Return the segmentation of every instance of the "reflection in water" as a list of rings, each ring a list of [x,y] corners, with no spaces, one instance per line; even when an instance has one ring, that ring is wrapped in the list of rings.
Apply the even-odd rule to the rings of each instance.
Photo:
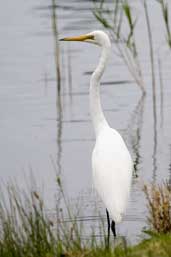
[[[45,96],[47,96],[48,82],[48,75],[46,71],[44,73],[44,86]]]
[[[127,84],[131,84],[136,83],[134,81],[130,80],[116,80],[118,81],[114,80],[116,81],[111,81],[101,82],[101,85],[106,85],[104,86],[109,85],[107,86],[112,85],[117,85],[122,84],[120,85]]]
[[[58,176],[61,177],[61,173],[62,169],[61,164],[62,144],[61,140],[62,136],[62,119],[63,115],[62,108],[62,101],[61,97],[62,97],[60,93],[61,89],[61,83],[60,64],[60,53],[58,36],[57,19],[56,9],[56,5],[55,0],[52,0],[52,28],[54,37],[55,51],[55,62],[57,75],[56,79],[57,87],[56,101],[57,119],[57,161],[57,168]]]
[[[170,152],[169,150],[170,154],[170,158],[169,169],[169,184],[171,187],[171,144],[169,147]]]
[[[144,105],[145,101],[145,96],[143,93],[137,104],[131,116],[130,122],[128,128],[128,134],[130,142],[134,156],[134,176],[137,177],[138,177],[138,172],[139,166],[141,159],[140,151],[141,137],[143,122]],[[133,127],[136,126],[136,128]]]
[[[152,178],[153,176],[153,181],[155,184],[156,180],[156,176],[157,174],[156,175],[157,167],[157,142],[158,144],[157,137],[157,121],[156,110],[154,112],[154,109],[156,109],[156,105],[155,105],[153,101],[153,149],[152,158],[153,162],[152,160],[153,166],[153,173]]]
[[[4,22],[0,24],[2,36],[0,51],[1,56],[0,61],[1,66],[0,73],[0,133],[1,137],[0,152],[5,156],[1,161],[1,176],[6,179],[17,176],[20,169],[24,167],[29,161],[34,170],[39,171],[47,180],[47,169],[51,168],[49,164],[49,154],[52,150],[52,156],[56,155],[53,164],[57,174],[63,178],[68,178],[68,169],[77,170],[81,169],[84,176],[77,177],[77,171],[73,175],[72,185],[68,183],[67,189],[75,200],[80,191],[84,191],[85,205],[90,204],[90,180],[88,170],[90,170],[89,163],[86,159],[92,146],[94,139],[89,128],[90,119],[87,108],[88,91],[86,87],[78,87],[76,82],[87,77],[83,75],[91,75],[95,49],[90,47],[89,54],[78,45],[68,45],[59,47],[57,38],[60,29],[60,34],[79,34],[90,31],[90,27],[96,29],[101,29],[92,15],[92,1],[70,0],[60,1],[55,0],[45,1],[25,1],[14,11],[6,7],[6,1],[2,1],[2,11]],[[138,99],[133,84],[124,64],[113,55],[111,59],[114,69],[109,68],[106,72],[106,81],[102,82],[108,91],[104,89],[101,93],[104,98],[105,111],[114,113],[121,131],[123,130],[123,121],[127,120],[127,116],[131,112],[132,116],[128,118],[130,120],[128,129],[127,140],[130,144],[135,159],[135,176],[140,176],[140,171],[146,183],[151,179],[153,170],[153,180],[168,178],[168,167],[171,184],[171,157],[168,152],[171,143],[170,124],[170,100],[171,96],[170,85],[170,59],[160,54],[159,66],[160,84],[160,93],[157,103],[153,104],[153,116],[150,115],[152,110],[151,84],[147,83],[147,97]],[[140,179],[135,179],[135,188],[131,202],[131,209],[126,220],[134,222],[121,225],[124,235],[126,230],[134,241],[136,236],[140,233],[142,225],[136,229],[135,220],[142,216],[145,208],[141,205],[143,199],[140,187],[136,184]],[[136,31],[139,40],[143,42],[141,59],[145,69],[145,81],[149,81],[151,75],[149,70],[150,62],[148,51],[148,43],[145,39],[146,27],[140,23],[140,30]],[[160,39],[157,35],[162,31],[157,26],[157,34],[155,27],[159,19],[155,5],[149,5],[152,29],[154,37],[155,49],[157,49]],[[125,91],[125,98],[116,97],[117,104],[113,109],[113,93],[109,96],[107,92],[113,92],[113,84],[122,85],[117,87],[116,93],[119,97]],[[78,216],[91,222],[92,207],[90,213],[85,210],[84,214]],[[70,152],[76,153],[76,157],[80,162],[76,166]],[[81,52],[82,58],[72,58],[77,51]],[[162,141],[159,132],[160,126],[162,126],[164,140]],[[15,42],[16,51],[11,50],[11,42]],[[11,11],[11,19],[6,15],[5,10]],[[54,69],[52,60],[54,60],[56,69],[53,76],[51,73]],[[54,183],[48,182],[48,188],[54,188]],[[48,46],[54,43],[54,53]],[[156,117],[156,104],[159,111],[157,115],[158,123]],[[25,44],[29,37],[32,43]],[[94,206],[94,195],[90,207]],[[150,157],[153,150],[153,164]],[[18,71],[22,72],[23,76],[18,76]],[[15,128],[15,133],[11,133],[11,128]],[[57,103],[53,104],[54,95]],[[75,66],[80,70],[76,73]],[[47,66],[44,72],[44,62]],[[38,80],[38,86],[33,82]],[[133,105],[136,109],[132,113]],[[154,116],[154,123],[150,123]],[[46,139],[47,145],[43,147]],[[67,184],[67,179],[62,182]],[[47,195],[52,192],[47,190]],[[79,60],[85,60],[82,64]],[[87,69],[87,61],[90,65]],[[115,75],[115,81],[111,80]],[[57,124],[53,121],[57,118]],[[35,5],[40,7],[34,9]],[[10,22],[16,19],[15,23]],[[75,183],[79,186],[74,187]],[[160,143],[157,144],[157,138]]]
[[[57,82],[57,90],[58,88],[57,92],[60,93],[61,85],[61,81],[60,64],[60,52],[58,36],[57,19],[56,9],[55,0],[52,0],[52,27],[54,38],[55,57],[56,70]]]
[[[57,162],[58,176],[62,175],[61,174],[62,169],[61,164],[62,145],[62,131],[63,125],[62,120],[63,116],[62,105],[61,97],[58,93],[57,98],[56,104],[57,112],[57,150],[58,148],[57,153]]]
[[[57,19],[56,9],[56,5],[55,0],[52,0],[52,29],[54,38],[55,50],[54,54],[55,56],[56,74],[57,72],[56,81],[57,86],[56,97],[56,102],[57,120],[57,175],[60,179],[62,170],[61,163],[62,145],[61,139],[62,137],[62,119],[63,115],[62,108],[62,97],[60,93],[61,89],[61,83],[60,64],[60,53],[58,36]]]
[[[68,44],[67,52],[68,60],[68,80],[69,90],[69,94],[71,102],[72,104],[72,70],[71,57],[71,53],[70,44]]]
[[[62,133],[63,125],[62,121],[63,115],[62,106],[62,102],[61,95],[57,92],[56,104],[57,118],[57,138],[56,136],[57,142],[57,153],[56,162],[55,164],[53,159],[52,158],[52,162],[54,170],[56,173],[56,182],[57,184],[56,189],[57,191],[55,197],[56,195],[56,216],[55,218],[58,222],[60,219],[61,202],[62,198],[62,187],[61,183],[62,175],[62,166],[61,162],[62,152]],[[57,230],[59,230],[59,226],[57,226]],[[58,233],[59,235],[59,231],[57,231]]]
[[[148,35],[149,45],[150,59],[151,69],[152,87],[152,97],[153,103],[152,101],[153,107],[153,147],[153,152],[152,156],[153,162],[153,182],[157,181],[156,180],[157,161],[157,155],[156,157],[157,151],[157,113],[156,94],[156,79],[155,75],[154,58],[154,48],[152,32],[150,21],[148,6],[148,3],[144,0],[144,8],[146,20]]]
[[[164,100],[163,89],[164,91],[163,85],[164,87],[163,82],[163,76],[162,65],[160,57],[158,59],[159,75],[160,89],[160,127],[163,127],[164,117]]]

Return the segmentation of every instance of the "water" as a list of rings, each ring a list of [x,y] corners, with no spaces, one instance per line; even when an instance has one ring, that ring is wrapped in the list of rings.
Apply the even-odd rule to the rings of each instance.
[[[99,49],[91,45],[78,43],[60,43],[61,57],[61,98],[57,98],[57,86],[54,54],[55,50],[51,16],[51,1],[17,1],[13,2],[3,1],[0,12],[0,31],[1,35],[0,56],[0,152],[1,159],[0,166],[0,180],[6,182],[14,179],[21,185],[29,184],[30,173],[32,173],[49,206],[53,205],[53,196],[56,191],[54,163],[57,171],[61,176],[66,194],[75,205],[80,200],[84,210],[80,218],[88,226],[92,221],[95,227],[99,216],[93,212],[96,200],[96,196],[92,190],[91,163],[91,154],[95,139],[89,113],[88,91],[90,75],[96,65],[99,54]],[[141,98],[141,93],[121,60],[113,54],[108,67],[104,75],[101,88],[102,101],[105,114],[110,124],[120,132],[125,139],[135,161],[135,171],[131,197],[125,221],[116,228],[121,235],[127,235],[130,242],[136,242],[140,236],[142,228],[146,225],[145,218],[146,214],[145,201],[142,191],[143,183],[151,181],[161,181],[165,179],[171,179],[171,118],[170,53],[164,45],[164,36],[165,32],[162,24],[159,20],[160,10],[157,4],[151,4],[150,9],[152,16],[152,27],[154,35],[154,48],[156,56],[160,56],[161,68],[160,77],[158,71],[158,58],[155,62],[157,86],[157,123],[154,123],[151,84],[149,54],[147,46],[146,28],[142,18],[138,19],[141,30],[137,30],[147,93],[145,98]],[[92,13],[93,5],[91,1],[64,0],[57,5],[58,25],[59,32],[61,37],[81,34],[101,27],[95,19]],[[105,216],[102,204],[98,201],[98,207]],[[161,97],[160,82],[162,76],[163,98]],[[142,9],[133,2],[138,11],[142,16]],[[158,37],[159,31],[163,37]]]

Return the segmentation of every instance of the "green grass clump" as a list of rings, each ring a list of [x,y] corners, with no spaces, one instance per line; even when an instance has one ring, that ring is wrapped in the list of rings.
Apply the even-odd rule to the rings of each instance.
[[[13,186],[9,186],[7,191],[8,193],[4,195],[1,190],[0,209],[0,257],[81,257],[142,257],[148,256],[153,257],[160,257],[171,256],[171,233],[164,234],[155,232],[150,232],[150,239],[146,239],[136,246],[126,246],[121,239],[118,245],[118,237],[115,241],[111,241],[110,248],[106,248],[106,240],[104,227],[102,228],[104,231],[102,238],[97,240],[93,235],[89,237],[89,240],[83,240],[84,230],[73,214],[69,206],[67,206],[65,216],[62,209],[57,207],[54,216],[47,214],[47,210],[41,197],[37,191],[32,191],[28,193],[18,190]],[[58,185],[61,189],[61,194],[65,198],[61,185],[60,180],[58,180]],[[161,186],[160,189],[160,193],[163,199],[167,199],[165,193],[161,193]],[[164,200],[158,202],[160,208]],[[67,222],[66,217],[66,213],[68,218],[71,222]],[[65,201],[67,205],[66,198]],[[99,225],[104,226],[104,224]]]
[[[36,257],[40,256],[49,256],[44,253],[48,253],[52,255],[56,254],[58,246],[55,242],[55,238],[52,229],[53,224],[48,218],[44,210],[44,206],[43,202],[39,196],[37,192],[31,192],[29,196],[24,193],[24,197],[21,198],[20,194],[16,191],[14,187],[10,187],[8,190],[8,194],[9,198],[0,202],[0,257],[13,257],[32,256]]]
[[[129,254],[125,256],[136,257],[142,256],[145,257],[162,257],[171,256],[171,234],[153,234],[151,239],[145,240],[136,246],[130,248]]]
[[[135,246],[125,249],[120,246],[116,247],[115,249],[113,248],[107,249],[99,247],[92,249],[84,249],[70,252],[63,254],[63,256],[74,257],[167,257],[171,256],[171,235],[167,234],[169,235],[157,235],[152,237],[151,239],[145,240],[139,244]]]
[[[169,183],[166,182],[161,185],[152,185],[148,186],[146,185],[144,186],[144,190],[147,200],[149,213],[148,216],[148,221],[151,230],[156,232],[159,233],[171,233],[171,187]]]

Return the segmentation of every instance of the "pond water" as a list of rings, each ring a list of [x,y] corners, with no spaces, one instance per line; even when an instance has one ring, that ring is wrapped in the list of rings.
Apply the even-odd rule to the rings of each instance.
[[[98,214],[93,212],[95,204],[105,217],[102,204],[97,198],[92,189],[91,160],[91,154],[95,139],[89,113],[88,93],[90,76],[97,63],[99,49],[91,45],[78,43],[60,43],[61,71],[61,95],[59,99],[57,92],[57,83],[56,78],[54,37],[52,29],[52,2],[43,0],[17,1],[12,2],[8,0],[3,2],[0,11],[0,31],[1,35],[0,54],[0,152],[1,159],[0,164],[0,178],[4,183],[14,179],[21,185],[29,184],[30,173],[32,174],[38,186],[44,195],[49,207],[53,206],[53,196],[56,191],[55,177],[56,172],[61,176],[65,192],[69,197],[73,204],[78,204],[80,198],[83,211],[80,219],[88,225],[92,223],[95,227],[98,219]],[[103,77],[101,89],[103,108],[110,125],[119,131],[126,141],[135,162],[135,171],[130,201],[125,219],[117,228],[119,234],[128,236],[130,242],[136,242],[139,238],[142,229],[146,224],[146,204],[142,190],[143,183],[154,181],[160,181],[171,178],[171,72],[171,55],[165,44],[165,31],[163,25],[159,20],[161,13],[159,5],[151,2],[149,5],[151,16],[154,43],[156,79],[157,121],[154,123],[150,63],[147,33],[143,18],[143,8],[135,3],[137,1],[131,1],[139,15],[137,35],[147,95],[143,98],[139,89],[134,82],[122,60],[116,56],[113,49],[110,63]],[[93,5],[92,1],[71,0],[59,1],[56,10],[58,21],[58,29],[61,37],[81,34],[97,29],[102,29],[101,25],[95,19],[92,12]]]

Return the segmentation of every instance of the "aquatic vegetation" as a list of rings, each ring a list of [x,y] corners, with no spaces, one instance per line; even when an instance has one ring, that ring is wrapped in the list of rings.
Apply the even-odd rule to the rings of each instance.
[[[52,7],[51,5],[52,12],[51,16],[52,24],[52,28],[54,40],[54,53],[56,69],[56,74],[57,90],[57,94],[60,94],[61,88],[61,79],[60,56],[60,50],[58,36],[58,22],[56,9],[56,5],[55,0],[52,0]]]
[[[113,2],[113,10],[109,10],[108,7],[107,1],[101,0],[100,4],[96,4],[93,12],[96,18],[104,27],[110,31],[112,37],[116,47],[118,51],[118,54],[122,60],[123,60],[132,76],[141,90],[144,95],[146,91],[144,83],[143,78],[142,70],[139,58],[139,53],[137,49],[137,42],[135,32],[135,28],[137,23],[138,17],[133,14],[132,9],[128,1],[124,0],[123,2],[118,0]]]
[[[13,186],[8,186],[8,200],[4,197],[2,201],[2,193],[1,191],[0,214],[0,256],[44,256],[45,252],[56,254],[58,246],[55,243],[54,245],[55,239],[54,235],[52,231],[53,223],[47,216],[44,209],[44,204],[41,198],[37,192],[31,192],[29,195],[24,192],[20,192]]]
[[[145,91],[144,78],[139,55],[140,55],[137,42],[136,34],[136,30],[139,29],[137,24],[139,19],[141,15],[134,10],[128,0],[117,0],[110,4],[110,10],[108,1],[103,0],[95,2],[95,7],[93,12],[96,18],[104,27],[110,31],[112,37],[119,54],[121,58],[125,63],[129,71],[137,84],[140,88],[144,95]],[[152,86],[153,94],[153,101],[155,101],[156,90],[155,87],[156,82],[155,81],[156,74],[155,73],[155,64],[154,66],[155,59],[153,41],[153,34],[150,23],[151,18],[151,14],[148,10],[148,4],[146,0],[137,2],[141,7],[142,5],[141,11],[144,10],[144,14],[143,18],[146,23],[147,31],[147,35],[149,43],[149,51],[151,67]],[[165,0],[154,0],[154,4],[159,3],[161,7],[161,11],[162,15],[160,17],[162,23],[163,18],[166,34],[166,42],[171,49],[171,34],[170,30],[169,9],[169,2]]]
[[[57,176],[57,196],[55,197],[56,201],[56,208],[50,211],[47,208],[38,190],[24,191],[13,185],[7,186],[5,191],[1,189],[0,210],[0,257],[12,257],[32,256],[36,257],[53,256],[64,256],[63,253],[70,253],[65,255],[69,257],[72,252],[82,252],[86,249],[85,253],[90,248],[96,248],[97,243],[92,229],[92,234],[88,240],[83,240],[84,230],[82,222],[78,221],[79,211],[79,207],[72,208],[64,192],[62,185],[61,178]],[[105,232],[103,238],[99,240],[101,247],[105,249]],[[103,229],[103,220],[100,228]],[[63,203],[61,207],[61,199]],[[101,222],[100,218],[98,222]]]
[[[162,13],[165,26],[166,30],[166,40],[168,44],[168,45],[171,49],[171,33],[170,29],[169,14],[169,9],[168,2],[164,0],[157,0],[161,6]]]
[[[159,233],[171,233],[171,186],[168,182],[164,182],[162,185],[158,185],[154,184],[147,186],[146,184],[144,187],[144,192],[146,196],[147,200],[149,213],[148,216],[148,221],[151,230],[156,232]]]
[[[81,257],[84,256],[94,257],[99,256],[113,257],[126,256],[169,256],[171,249],[171,233],[163,234],[171,231],[171,217],[170,213],[171,195],[171,189],[169,184],[165,183],[161,186],[144,187],[144,191],[147,197],[149,209],[149,222],[155,232],[150,232],[150,239],[146,239],[134,247],[125,245],[121,242],[117,244],[113,241],[108,249],[106,246],[106,237],[104,229],[104,220],[99,217],[99,222],[104,234],[100,240],[96,238],[92,232],[88,240],[83,240],[84,230],[83,226],[77,219],[67,201],[66,197],[62,188],[61,178],[57,178],[57,185],[59,190],[61,190],[61,197],[65,197],[65,204],[68,204],[66,212],[60,207],[60,200],[56,201],[58,205],[55,212],[49,213],[38,191],[31,191],[28,193],[21,191],[16,186],[7,186],[7,198],[1,189],[0,214],[0,257],[26,257],[24,256],[34,257],[75,256]],[[71,220],[68,221],[66,217]]]

